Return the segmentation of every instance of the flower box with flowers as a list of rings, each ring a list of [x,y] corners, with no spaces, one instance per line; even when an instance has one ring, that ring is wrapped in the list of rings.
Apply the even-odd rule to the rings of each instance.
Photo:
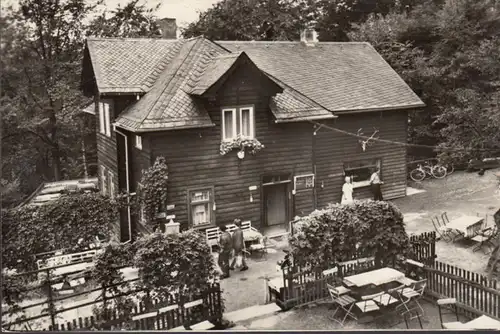
[[[264,148],[264,145],[260,143],[257,139],[251,138],[246,138],[239,136],[234,139],[229,141],[225,141],[221,142],[220,149],[220,154],[225,155],[234,149],[239,148],[238,156],[241,158],[244,156],[244,152],[247,147],[251,154],[255,154],[259,151]]]

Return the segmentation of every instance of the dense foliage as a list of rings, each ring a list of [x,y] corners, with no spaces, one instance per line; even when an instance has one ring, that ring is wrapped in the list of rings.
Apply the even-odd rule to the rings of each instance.
[[[352,40],[369,41],[420,96],[427,105],[425,111],[413,114],[410,120],[410,136],[412,142],[421,144],[440,145],[441,156],[458,161],[500,154],[500,134],[498,130],[500,117],[499,99],[500,65],[500,4],[486,0],[457,0],[459,1],[430,2],[422,6],[418,6],[408,13],[391,13],[385,16],[372,16],[349,34]]]
[[[199,15],[198,21],[190,24],[184,32],[185,36],[203,35],[216,40],[297,40],[299,31],[308,25],[314,26],[318,32],[320,41],[369,41],[422,99],[426,104],[425,111],[411,113],[409,125],[409,139],[412,144],[427,145],[431,148],[417,147],[408,151],[414,156],[431,156],[438,152],[443,159],[450,159],[455,162],[464,162],[471,158],[478,158],[500,154],[499,108],[500,56],[500,14],[498,1],[482,0],[382,0],[378,1],[366,0],[223,0]],[[440,148],[433,150],[434,145]]]
[[[16,209],[2,210],[2,257],[3,267],[24,270],[33,269],[34,264],[33,254],[63,249],[75,251],[95,241],[95,236],[108,237],[110,230],[110,226],[118,217],[118,205],[108,198],[96,193],[91,194],[67,195],[42,206],[25,206]]]
[[[128,291],[131,287],[120,270],[120,267],[124,267],[130,265],[132,260],[133,252],[132,246],[129,244],[110,243],[105,246],[102,253],[98,254],[94,261],[94,265],[91,270],[90,275],[94,283],[103,288],[101,297],[103,302],[93,307],[93,313],[100,322],[97,326],[100,330],[112,328],[107,328],[106,323],[114,317],[121,319],[129,319],[133,310],[136,305],[131,295],[124,295],[123,293]]]
[[[100,0],[21,0],[16,9],[3,7],[0,22],[2,29],[2,46],[0,50],[1,81],[0,110],[2,121],[2,178],[0,182],[2,206],[13,206],[33,191],[41,182],[83,177],[86,165],[96,159],[95,127],[82,116],[82,109],[92,102],[81,94],[80,83],[84,40],[87,35],[122,37],[150,36],[159,33],[153,13],[155,8],[145,7],[136,0],[132,0],[115,10],[107,11]]]
[[[144,287],[147,291],[151,291],[151,297],[165,298],[172,293],[187,291],[194,292],[204,290],[218,275],[213,257],[210,248],[206,242],[203,234],[193,230],[189,230],[176,235],[168,235],[158,232],[147,235],[137,240],[135,244],[137,249],[134,260],[134,266],[139,269],[139,276]]]
[[[144,218],[148,224],[155,225],[157,214],[165,209],[165,205],[167,198],[168,174],[168,167],[165,158],[161,157],[158,157],[153,165],[147,169],[143,171],[141,182],[141,186],[138,192],[138,203],[144,213]]]
[[[332,205],[322,210],[316,210],[308,216],[301,218],[295,226],[297,232],[290,236],[289,241],[295,259],[326,268],[335,263],[351,259],[355,254],[366,256],[375,256],[375,263],[391,263],[398,256],[406,256],[410,250],[409,238],[406,232],[402,212],[393,204],[388,202],[374,201],[356,201],[350,205]]]

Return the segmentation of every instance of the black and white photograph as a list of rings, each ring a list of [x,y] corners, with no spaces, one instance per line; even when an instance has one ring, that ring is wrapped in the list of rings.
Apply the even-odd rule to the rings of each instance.
[[[500,330],[500,0],[1,0],[0,5],[0,77],[1,329],[6,332],[45,331],[255,331]]]

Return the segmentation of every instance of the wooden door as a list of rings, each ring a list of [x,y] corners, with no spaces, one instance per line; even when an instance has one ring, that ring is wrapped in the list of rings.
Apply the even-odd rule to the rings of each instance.
[[[265,197],[266,219],[267,226],[281,225],[287,223],[287,184],[281,184],[279,185],[274,185],[265,187],[265,191],[266,195]]]

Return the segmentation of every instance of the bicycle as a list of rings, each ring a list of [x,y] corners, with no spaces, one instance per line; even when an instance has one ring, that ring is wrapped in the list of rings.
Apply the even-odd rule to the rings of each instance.
[[[447,173],[447,169],[439,164],[432,165],[426,160],[425,165],[418,164],[416,168],[410,172],[410,177],[413,181],[418,182],[422,181],[428,176],[435,177],[433,178],[440,179],[446,177]]]

